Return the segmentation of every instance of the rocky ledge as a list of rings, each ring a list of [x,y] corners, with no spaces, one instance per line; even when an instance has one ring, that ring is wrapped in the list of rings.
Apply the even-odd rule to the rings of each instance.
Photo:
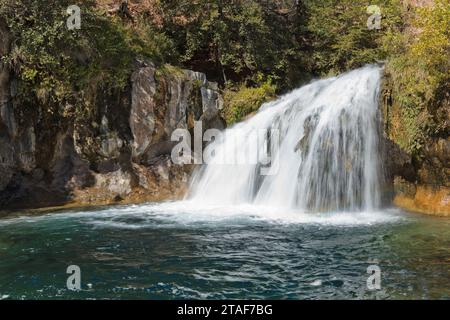
[[[397,168],[392,172],[396,173],[390,177],[392,182],[394,194],[393,203],[397,206],[410,211],[427,214],[442,216],[450,216],[450,140],[441,138],[433,141],[426,148],[425,153],[426,157],[420,161],[407,159],[402,168]],[[386,156],[398,163],[399,158],[396,153],[392,153]]]
[[[14,97],[14,83],[7,70],[0,69],[0,209],[34,208],[65,205],[90,205],[137,202],[181,198],[185,193],[189,175],[192,169],[191,165],[174,165],[170,157],[171,149],[176,142],[171,141],[171,132],[180,128],[192,131],[195,121],[201,121],[203,130],[211,128],[224,129],[226,124],[219,114],[223,101],[216,84],[209,82],[204,74],[188,70],[182,70],[169,66],[157,67],[150,62],[137,62],[127,90],[112,95],[97,91],[91,114],[83,120],[49,119],[43,116],[38,105],[30,110],[18,105]],[[69,110],[73,107],[68,105],[63,107]]]

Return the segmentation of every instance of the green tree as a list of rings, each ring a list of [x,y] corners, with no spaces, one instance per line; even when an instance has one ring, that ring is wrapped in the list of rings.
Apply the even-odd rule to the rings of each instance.
[[[71,104],[84,103],[89,95],[84,91],[99,87],[103,90],[120,90],[127,86],[136,56],[147,57],[163,63],[165,57],[171,50],[171,45],[169,40],[141,21],[130,24],[123,22],[120,18],[108,16],[97,7],[95,1],[86,1],[81,4],[81,30],[69,30],[66,25],[67,7],[73,3],[68,0],[0,0],[0,15],[6,22],[14,40],[10,55],[2,58],[16,74],[19,80],[19,99],[32,100],[36,98],[45,104],[50,112],[58,112],[60,106],[69,100]]]
[[[371,63],[387,58],[387,52],[383,50],[382,43],[383,35],[402,22],[399,11],[400,5],[398,0],[377,0],[369,4],[379,6],[381,13],[381,29],[368,30],[367,21],[370,15],[367,11],[368,5],[367,1],[357,0],[324,0],[322,1],[311,1],[307,3],[310,17],[308,25],[312,35],[314,51],[314,67],[319,74],[330,73],[334,74],[361,66],[367,63]]]
[[[450,2],[446,0],[436,0],[432,5],[421,7],[414,7],[402,13],[404,20],[408,22],[408,28],[396,30],[386,35],[384,40],[386,49],[389,53],[389,60],[386,68],[393,90],[393,104],[390,117],[391,121],[390,136],[395,141],[405,150],[419,157],[430,139],[437,136],[448,137],[450,130],[450,125],[448,119],[449,110],[450,72]]]
[[[164,27],[170,37],[174,39],[178,49],[181,53],[184,64],[192,68],[207,72],[210,77],[218,80],[223,84],[230,80],[239,82],[245,80],[256,83],[256,76],[261,72],[271,77],[284,87],[295,81],[303,66],[302,44],[304,24],[298,22],[305,17],[302,14],[303,7],[302,2],[284,1],[242,0],[230,1],[214,0],[180,1],[166,1],[161,4],[164,15]],[[296,68],[299,72],[290,72]]]

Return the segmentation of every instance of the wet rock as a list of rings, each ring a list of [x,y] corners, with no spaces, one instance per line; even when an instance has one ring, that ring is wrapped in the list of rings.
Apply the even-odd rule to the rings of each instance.
[[[106,190],[114,194],[117,194],[124,197],[132,191],[132,179],[131,174],[120,169],[114,172],[103,174],[95,174],[95,188]]]
[[[296,152],[300,150],[303,158],[306,157],[307,154],[309,150],[308,145],[309,147],[310,136],[312,132],[313,132],[317,125],[319,120],[319,115],[317,114],[307,118],[304,123],[303,135],[297,143],[294,149],[295,153]]]
[[[2,125],[4,128],[5,132],[9,137],[14,138],[18,135],[17,128],[17,126],[11,104],[8,100],[7,96],[3,96],[3,100],[4,102],[0,107],[0,117]],[[1,95],[0,98],[1,100]]]
[[[382,151],[382,155],[384,170],[387,177],[388,181],[394,181],[395,177],[401,177],[406,180],[412,182],[416,181],[416,172],[412,162],[412,158],[409,154],[402,150],[399,146],[389,139],[385,138],[383,141]]]
[[[155,125],[155,120],[154,109],[156,106],[155,96],[156,92],[155,68],[152,64],[151,66],[141,68],[133,73],[131,78],[132,84],[132,90],[131,95],[132,99],[130,117],[129,121],[134,140],[132,146],[133,157],[139,158],[147,149],[152,141]]]
[[[14,174],[15,161],[14,150],[12,139],[17,135],[17,128],[10,100],[10,72],[0,59],[0,178],[0,193],[9,185]],[[7,29],[5,21],[0,16],[0,57],[8,53],[10,45],[11,37]]]
[[[425,156],[419,164],[418,174],[420,183],[430,185],[450,187],[450,137],[446,139],[440,138],[433,140],[427,145],[424,154]]]
[[[37,168],[33,170],[32,175],[32,179],[36,182],[41,182],[44,177],[45,173],[41,168]]]
[[[121,195],[116,195],[113,200],[115,202],[120,202],[124,200]]]
[[[0,192],[2,191],[9,185],[14,174],[13,170],[12,170],[8,167],[1,165],[0,166],[0,177],[1,175],[0,184]]]

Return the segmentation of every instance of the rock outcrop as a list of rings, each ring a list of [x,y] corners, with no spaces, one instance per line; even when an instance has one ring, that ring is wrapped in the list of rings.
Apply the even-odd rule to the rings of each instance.
[[[180,70],[170,66],[157,67],[150,62],[138,62],[128,87],[124,92],[112,93],[96,92],[92,114],[74,119],[53,119],[43,115],[38,105],[28,110],[13,98],[14,83],[7,68],[0,68],[0,209],[55,206],[62,205],[84,205],[137,202],[181,198],[184,194],[192,166],[181,166],[173,164],[170,157],[171,150],[175,142],[171,141],[171,132],[180,128],[193,131],[194,121],[202,121],[204,131],[209,128],[225,129],[225,123],[219,115],[223,102],[216,84],[208,82],[204,74],[186,70]],[[1,39],[7,39],[7,35],[0,22]],[[1,55],[7,51],[7,41],[2,41]],[[72,106],[63,106],[70,110]]]
[[[399,93],[394,91],[395,85],[394,81],[396,68],[386,68],[386,74],[381,103],[384,121],[384,144],[385,148],[383,156],[387,175],[386,184],[386,192],[389,196],[389,204],[393,203],[397,206],[411,211],[442,216],[450,216],[450,95],[447,84],[434,93],[433,99],[428,99],[417,113],[414,120],[405,110],[405,105],[399,102]],[[434,0],[403,0],[402,4],[408,10],[418,7],[433,6]],[[413,140],[413,133],[418,127],[422,132],[420,142],[408,153],[401,149],[400,144],[407,145]],[[412,39],[420,34],[421,30],[409,23],[403,32]],[[429,118],[433,120],[432,128],[418,126],[419,121],[425,121]]]
[[[450,135],[433,137],[428,140],[419,156],[410,154],[401,149],[390,137],[390,130],[389,121],[391,116],[389,111],[391,99],[385,99],[381,104],[383,107],[383,117],[385,121],[383,144],[384,148],[383,155],[386,177],[385,191],[386,199],[389,204],[393,203],[397,206],[410,211],[441,216],[450,216]],[[450,104],[443,104],[442,109],[444,109],[448,120],[441,122],[448,126],[450,118]]]
[[[450,216],[450,139],[436,138],[429,142],[422,159],[411,158],[412,169],[408,174],[403,171],[394,171],[393,178],[394,204],[408,210],[417,212],[442,216]]]
[[[427,156],[419,161],[405,152],[389,138],[384,138],[384,152],[383,156],[385,167],[386,176],[385,193],[385,198],[388,204],[392,203],[397,206],[409,211],[442,216],[450,216],[450,181],[449,176],[450,170],[448,157],[450,153],[448,149],[450,145],[450,140],[439,139],[429,146]]]

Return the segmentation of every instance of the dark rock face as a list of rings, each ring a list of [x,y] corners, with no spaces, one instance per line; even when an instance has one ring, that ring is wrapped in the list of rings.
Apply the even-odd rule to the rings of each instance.
[[[180,198],[184,194],[192,166],[173,165],[170,155],[174,143],[170,140],[172,132],[178,128],[193,130],[194,121],[202,121],[204,130],[210,128],[225,129],[225,124],[219,113],[223,103],[216,85],[207,81],[205,74],[172,68],[157,69],[151,62],[140,62],[131,77],[129,87],[125,91],[109,94],[96,91],[93,116],[82,119],[69,120],[58,118],[49,120],[33,112],[18,112],[23,109],[11,96],[11,78],[8,70],[0,68],[0,209],[53,206],[73,203],[75,205],[104,204],[119,202],[136,202]],[[1,47],[0,55],[9,49]]]
[[[396,176],[401,176],[406,180],[411,182],[415,182],[417,174],[413,165],[411,156],[404,151],[394,142],[388,138],[384,138],[382,147],[383,151],[383,160],[384,172],[385,172],[387,181],[393,181]]]
[[[426,155],[421,164],[421,168],[418,170],[419,180],[426,184],[433,185],[441,185],[450,188],[450,138],[448,137],[447,139],[439,138],[433,140],[430,144],[425,147],[425,155]]]

